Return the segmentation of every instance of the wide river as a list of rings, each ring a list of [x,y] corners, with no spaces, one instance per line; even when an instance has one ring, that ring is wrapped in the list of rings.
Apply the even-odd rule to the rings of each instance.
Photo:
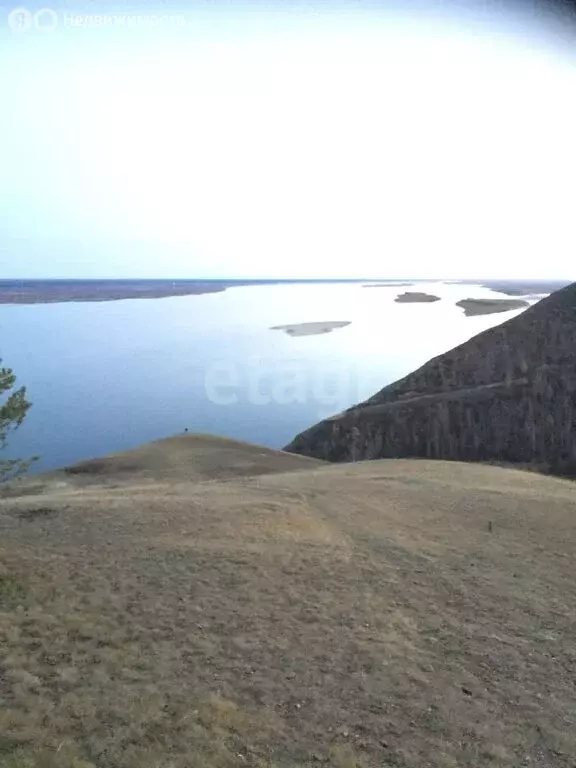
[[[121,450],[185,430],[214,433],[279,448],[305,427],[366,397],[427,361],[483,330],[516,315],[518,311],[468,318],[454,303],[461,298],[505,297],[482,287],[454,284],[366,288],[359,284],[289,284],[234,287],[220,293],[175,298],[0,307],[0,353],[4,364],[13,368],[20,384],[26,384],[33,406],[24,425],[10,440],[9,455],[41,455],[35,471],[66,465],[82,459]],[[321,335],[291,336],[270,326],[319,321],[350,321],[349,325]],[[433,304],[395,304],[396,294],[405,291],[426,291],[443,299]]]

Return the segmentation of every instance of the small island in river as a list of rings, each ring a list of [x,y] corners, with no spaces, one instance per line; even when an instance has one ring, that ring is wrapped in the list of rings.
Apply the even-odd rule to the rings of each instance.
[[[400,294],[396,297],[395,302],[400,303],[432,303],[440,300],[440,297],[422,292],[404,292],[406,293]]]
[[[280,325],[271,327],[270,329],[284,331],[287,335],[294,336],[302,336],[317,335],[329,333],[336,329],[342,328],[350,324],[352,321],[324,321],[322,322],[312,322]]]
[[[473,316],[504,312],[524,308],[529,306],[529,302],[521,299],[478,299],[468,298],[456,302],[456,305],[463,308],[466,316]]]

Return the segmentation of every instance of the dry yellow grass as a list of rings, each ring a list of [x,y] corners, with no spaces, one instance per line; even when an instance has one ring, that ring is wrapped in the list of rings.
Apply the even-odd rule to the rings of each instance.
[[[397,460],[336,466],[215,438],[181,436],[74,471],[32,479],[5,490],[0,505],[0,765],[4,768],[281,768],[323,765],[345,768],[385,766],[574,766],[576,762],[576,487],[568,481],[495,467],[438,462]]]

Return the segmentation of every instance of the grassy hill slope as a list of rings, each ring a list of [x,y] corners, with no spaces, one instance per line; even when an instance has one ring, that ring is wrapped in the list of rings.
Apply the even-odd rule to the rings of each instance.
[[[576,494],[570,481],[495,467],[421,460],[393,460],[333,465],[219,439],[183,436],[102,462],[97,472],[63,472],[22,484],[0,501],[0,767],[5,768],[192,768],[331,766],[342,768],[382,766],[573,766],[576,753],[576,579]]]

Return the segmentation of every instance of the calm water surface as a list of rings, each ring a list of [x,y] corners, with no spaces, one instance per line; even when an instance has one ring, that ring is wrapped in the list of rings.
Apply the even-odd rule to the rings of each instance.
[[[305,427],[366,397],[428,360],[487,328],[513,316],[519,311],[469,319],[454,304],[459,298],[500,296],[487,289],[453,284],[415,286],[401,290],[423,290],[443,297],[435,304],[396,304],[396,288],[364,288],[358,284],[242,286],[217,294],[161,299],[0,307],[0,354],[5,364],[13,368],[34,404],[27,421],[10,441],[12,455],[41,455],[36,472],[126,448],[184,430],[210,432],[279,448]],[[324,335],[296,337],[269,328],[273,325],[328,320],[350,320],[351,325]]]

